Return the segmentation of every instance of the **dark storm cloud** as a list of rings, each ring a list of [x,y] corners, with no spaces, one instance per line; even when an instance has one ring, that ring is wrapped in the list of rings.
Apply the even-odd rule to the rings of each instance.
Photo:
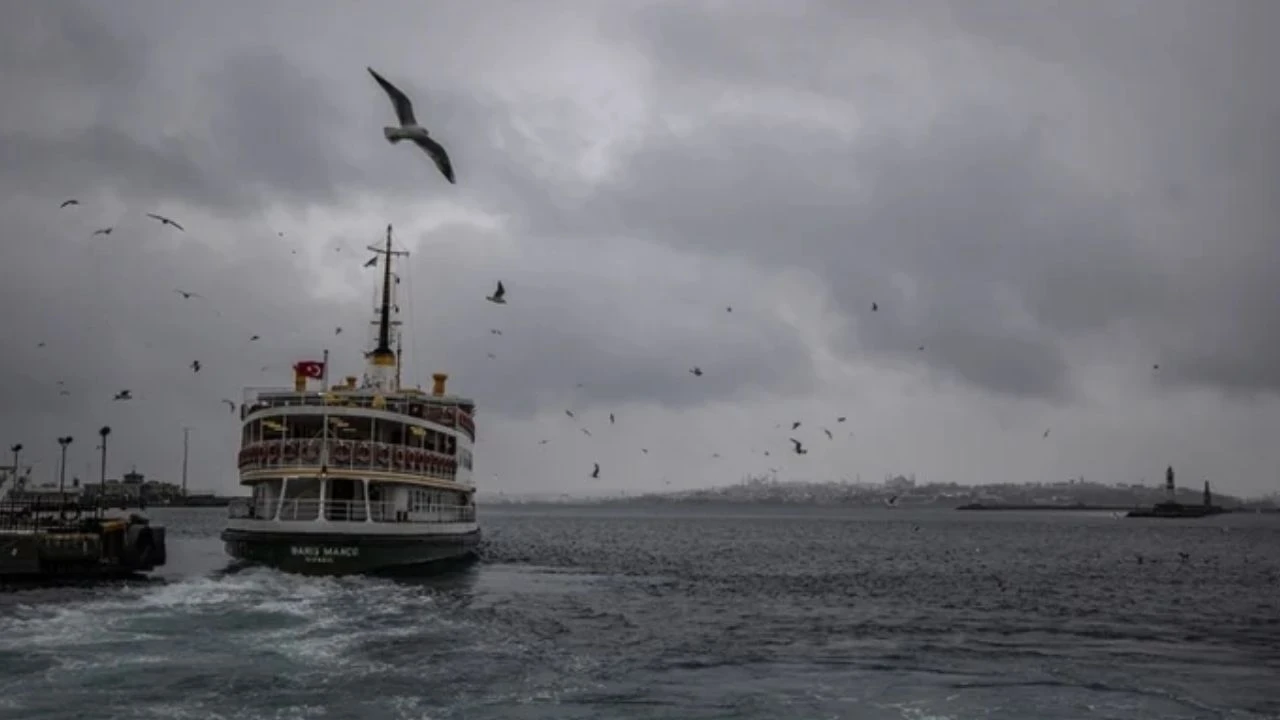
[[[121,130],[105,126],[96,126],[55,138],[44,137],[28,132],[0,133],[0,191],[10,195],[33,194],[47,197],[85,195],[108,189],[136,198],[147,198],[157,202],[170,199],[200,199],[202,204],[219,204],[226,201],[227,187],[217,185],[215,180],[192,156],[186,143],[175,139],[163,140],[157,147],[144,144]]]
[[[475,63],[463,50],[496,42],[487,13],[458,6],[415,47],[384,53],[386,29],[361,10],[339,31],[308,3],[296,19],[227,7],[22,3],[0,9],[0,93],[22,101],[0,104],[0,328],[17,350],[0,357],[0,375],[17,379],[3,394],[2,438],[39,444],[67,431],[87,437],[104,421],[117,426],[123,454],[176,465],[182,423],[198,427],[216,469],[233,453],[238,425],[219,400],[247,385],[288,383],[288,363],[331,349],[335,375],[361,370],[372,272],[361,271],[362,247],[390,221],[411,245],[410,380],[448,370],[452,390],[477,397],[486,418],[651,403],[689,411],[716,401],[809,394],[821,377],[804,332],[777,319],[769,283],[793,266],[814,271],[845,322],[834,348],[854,364],[915,365],[1004,396],[1072,399],[1092,370],[1082,360],[1130,364],[1172,386],[1199,385],[1246,394],[1280,388],[1277,313],[1276,107],[1264,68],[1278,66],[1258,36],[1278,5],[1231,3],[1049,5],[887,2],[651,4],[606,26],[652,65],[635,75],[636,116],[596,117],[591,84],[602,62],[587,48],[574,68]],[[419,115],[454,158],[460,185],[448,186],[420,151],[382,139],[391,104],[363,70],[371,63],[414,97]],[[575,177],[573,156],[619,125],[632,152],[598,181]],[[499,226],[482,231],[464,221],[417,238],[412,226],[455,202]],[[140,217],[147,209],[173,213],[189,227],[182,235]],[[482,300],[501,277],[513,303],[500,309]],[[137,402],[111,403],[118,387],[134,388]],[[206,300],[182,301],[172,288],[200,291]],[[108,240],[87,234],[109,223],[118,227]],[[70,195],[86,203],[76,210],[55,210]],[[545,7],[535,21],[567,25]],[[522,462],[495,449],[495,465]],[[1059,99],[1065,77],[1076,95]]]
[[[5,139],[4,188],[41,201],[21,208],[24,222],[7,232],[5,304],[15,310],[6,321],[34,342],[14,359],[29,384],[9,399],[13,412],[40,412],[62,388],[73,392],[60,405],[86,403],[84,415],[125,414],[179,407],[221,417],[220,397],[237,397],[240,384],[285,382],[288,362],[332,348],[336,374],[358,369],[368,321],[363,300],[348,306],[308,292],[307,272],[288,250],[317,251],[323,264],[350,263],[345,279],[364,291],[375,275],[356,271],[364,241],[265,225],[265,206],[331,204],[339,192],[425,200],[457,194],[412,147],[387,145],[379,129],[394,118],[389,102],[360,66],[347,77],[319,80],[276,51],[250,46],[204,73],[181,79],[199,101],[185,110],[195,120],[175,134],[164,118],[116,114],[109,73],[87,79],[68,72],[57,78],[63,90],[78,86],[113,113],[91,115],[88,126],[45,138],[31,129]],[[454,388],[505,414],[528,417],[547,401],[574,404],[648,402],[680,407],[757,392],[807,388],[812,382],[808,352],[790,327],[763,319],[751,334],[718,334],[686,325],[662,334],[630,337],[609,320],[628,314],[643,323],[649,307],[623,308],[606,281],[588,276],[579,284],[598,298],[589,303],[517,263],[471,270],[457,265],[463,259],[437,255],[424,262],[429,280],[415,289],[436,313],[414,320],[415,341],[433,350],[421,362],[455,374]],[[438,137],[446,140],[467,184],[466,199],[503,211],[517,231],[533,209],[549,204],[555,187],[536,175],[533,151],[516,141],[509,108],[453,85],[427,86],[394,72]],[[513,307],[503,309],[525,325],[507,324],[499,345],[488,332],[492,309],[482,298],[499,275],[513,288]],[[165,200],[212,217],[183,217],[189,232],[180,236],[141,217]],[[138,73],[122,73],[120,92],[146,93]],[[115,386],[133,388],[139,400],[127,405],[108,401]],[[83,206],[59,213],[56,202],[73,195],[82,197]],[[109,238],[87,239],[94,228],[116,224]],[[688,310],[658,302],[652,310],[670,316]],[[185,301],[172,290],[181,287],[205,296]],[[57,337],[57,342],[37,351],[36,335]],[[112,196],[124,199],[126,215],[110,209]],[[121,39],[99,26],[104,46]],[[205,366],[197,377],[187,366],[197,357]],[[708,368],[700,380],[687,372],[694,364]],[[505,151],[494,148],[493,134],[504,136]],[[57,113],[57,97],[49,97],[44,110]],[[454,226],[441,232],[452,238],[467,232]],[[238,226],[215,220],[220,215],[237,218]],[[347,247],[348,255],[329,254],[337,244]],[[78,361],[89,355],[99,359],[87,368]],[[39,63],[33,49],[23,63]]]
[[[1067,70],[1114,93],[1097,95],[1097,102],[1130,103],[1145,124],[1133,155],[1151,186],[1123,194],[1089,183],[1062,163],[1071,117],[1052,117],[1032,84],[1017,90],[1003,107],[967,97],[962,90],[939,86],[943,107],[925,131],[896,130],[874,103],[887,89],[869,67],[870,87],[853,86],[838,56],[850,29],[824,13],[709,13],[684,4],[653,7],[626,35],[659,63],[658,75],[674,84],[768,84],[819,91],[853,102],[865,127],[853,144],[837,133],[736,119],[711,121],[697,133],[654,133],[614,182],[600,186],[584,213],[662,242],[755,257],[769,264],[794,264],[819,270],[857,333],[851,351],[878,354],[898,363],[925,345],[918,359],[994,392],[1061,398],[1072,388],[1069,348],[1098,333],[1126,327],[1142,341],[1148,359],[1164,364],[1166,380],[1234,390],[1280,390],[1280,336],[1268,327],[1278,308],[1274,295],[1260,290],[1280,282],[1274,203],[1252,203],[1213,193],[1215,182],[1252,196],[1261,187],[1274,200],[1278,165],[1227,152],[1230,137],[1251,137],[1266,157],[1279,145],[1273,92],[1263,114],[1233,115],[1239,102],[1258,108],[1257,87],[1233,83],[1220,72],[1246,57],[1254,68],[1263,37],[1246,37],[1233,21],[1277,14],[1258,5],[1226,5],[1218,12],[1175,3],[1138,16],[1071,9],[1037,14],[989,3],[924,5],[913,26],[902,12],[871,3],[853,11],[862,23],[947,40],[964,37],[987,44],[991,71],[1011,62],[997,52],[1012,45],[1048,62],[1072,60]],[[1211,241],[1193,231],[1152,239],[1142,217],[1161,211],[1191,226],[1228,209]],[[1169,260],[1199,247],[1217,258],[1188,258],[1194,273],[1169,272]],[[1204,29],[1179,25],[1180,12],[1205,21]],[[1166,190],[1176,183],[1185,199],[1171,208]],[[1179,90],[1178,105],[1170,105],[1171,86]],[[1165,48],[1172,32],[1180,47]],[[1192,301],[1213,310],[1195,313]]]
[[[1148,288],[1133,249],[1133,231],[1117,203],[1094,195],[1055,170],[1042,152],[1040,136],[991,112],[972,110],[941,119],[925,138],[912,146],[887,138],[870,146],[850,146],[819,132],[789,132],[783,146],[766,130],[722,123],[685,137],[657,137],[632,159],[618,183],[602,185],[578,217],[615,223],[644,238],[710,253],[744,254],[770,266],[795,265],[815,269],[825,278],[837,303],[856,323],[857,351],[881,354],[889,362],[915,357],[996,392],[1053,397],[1067,390],[1069,369],[1058,342],[1073,333],[1106,327],[1117,315],[1144,301]],[[1008,307],[1010,295],[1037,313],[1040,322],[1032,327]],[[894,284],[898,273],[909,277],[913,288],[906,294]]]
[[[769,316],[752,317],[750,308],[740,307],[735,316],[712,298],[695,305],[666,293],[649,297],[636,297],[611,291],[612,278],[582,271],[579,275],[557,275],[553,283],[536,268],[521,267],[522,263],[499,264],[486,273],[462,271],[446,258],[432,257],[428,239],[410,271],[414,285],[427,288],[429,329],[412,322],[413,343],[426,352],[410,359],[422,380],[433,369],[450,369],[457,389],[504,414],[524,418],[540,410],[618,406],[631,402],[649,403],[676,410],[693,408],[712,400],[742,400],[754,394],[806,392],[814,387],[813,359],[794,329]],[[484,301],[486,277],[503,278],[510,304],[499,307]],[[704,370],[702,378],[689,373],[695,365]]]
[[[201,165],[216,170],[246,198],[252,197],[269,198],[273,202],[332,203],[337,200],[341,183],[353,173],[340,139],[346,135],[344,117],[336,103],[329,98],[320,79],[307,75],[274,50],[258,49],[235,55],[208,81],[209,138],[201,153]]]

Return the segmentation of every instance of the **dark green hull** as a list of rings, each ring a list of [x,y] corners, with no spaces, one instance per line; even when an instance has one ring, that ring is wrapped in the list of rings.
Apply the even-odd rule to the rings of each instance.
[[[313,575],[363,574],[421,569],[474,557],[482,534],[478,529],[469,533],[431,536],[415,535],[362,535],[258,532],[227,529],[221,535],[227,553],[237,560],[252,564],[269,566],[286,572]]]

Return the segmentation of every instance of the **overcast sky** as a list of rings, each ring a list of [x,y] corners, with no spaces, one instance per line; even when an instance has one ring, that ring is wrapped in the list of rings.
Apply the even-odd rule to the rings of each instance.
[[[289,385],[291,363],[331,352],[333,377],[361,372],[376,274],[361,267],[388,222],[411,256],[402,267],[407,382],[428,385],[431,371],[450,372],[450,389],[478,400],[477,484],[489,492],[640,490],[721,485],[775,467],[782,479],[880,479],[888,472],[962,483],[1069,479],[1157,483],[1170,463],[1184,482],[1251,494],[1280,490],[1280,177],[1279,2],[1226,0],[742,2],[43,2],[0,4],[0,443],[24,443],[38,479],[56,480],[58,435],[73,435],[68,473],[97,478],[96,428],[112,425],[109,476],[135,466],[152,478],[178,479],[183,426],[191,427],[191,487],[233,491],[239,423],[222,402],[250,386]],[[451,152],[458,182],[449,186],[420,151],[382,138],[394,112],[364,67],[372,66],[415,98],[418,117]],[[509,289],[506,308],[483,301],[499,278]],[[147,220],[146,211],[176,217],[186,233]],[[790,454],[789,435],[807,443],[809,455]],[[126,387],[135,400],[111,402]]]

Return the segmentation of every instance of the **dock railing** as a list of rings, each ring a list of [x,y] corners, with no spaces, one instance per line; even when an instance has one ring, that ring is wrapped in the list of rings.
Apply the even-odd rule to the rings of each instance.
[[[30,532],[73,527],[85,519],[101,519],[104,508],[99,504],[70,501],[53,501],[41,499],[17,500],[10,497],[0,502],[0,531],[17,532]]]

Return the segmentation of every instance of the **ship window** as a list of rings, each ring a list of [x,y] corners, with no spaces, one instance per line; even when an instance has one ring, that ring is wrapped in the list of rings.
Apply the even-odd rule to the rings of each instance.
[[[376,425],[376,437],[373,439],[378,442],[397,444],[402,444],[406,435],[406,431],[404,423],[384,420],[379,420]]]
[[[282,417],[289,437],[293,439],[310,439],[322,437],[323,432],[323,415],[290,415]]]
[[[365,440],[369,439],[373,430],[373,422],[371,418],[350,416],[330,416],[330,433],[347,440]]]

